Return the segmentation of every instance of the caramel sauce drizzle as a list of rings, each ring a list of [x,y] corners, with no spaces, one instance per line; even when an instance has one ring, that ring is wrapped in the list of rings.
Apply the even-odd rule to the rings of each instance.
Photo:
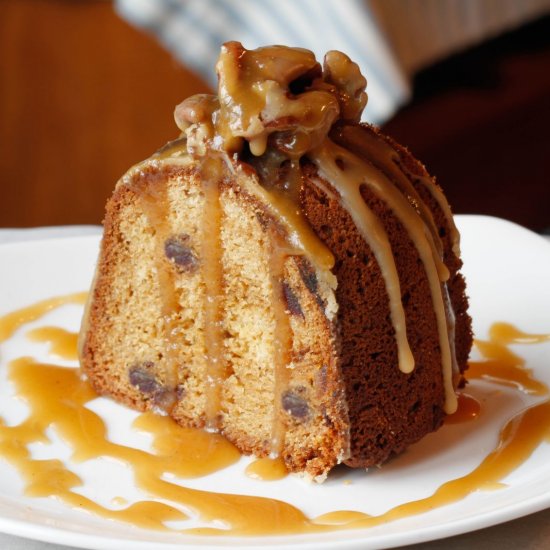
[[[483,379],[506,386],[515,388],[525,393],[538,396],[546,395],[548,391],[547,386],[535,378],[531,370],[524,367],[526,361],[506,347],[511,344],[532,344],[550,341],[550,334],[529,334],[521,331],[511,324],[505,323],[495,323],[490,328],[488,341],[476,339],[474,342],[476,347],[485,359],[484,361],[469,361],[468,379]]]
[[[523,332],[513,325],[506,323],[499,322],[492,325],[489,332],[490,341],[500,345],[499,358],[505,353],[505,346],[509,344],[527,344],[540,343],[550,341],[550,334],[531,334]],[[492,352],[494,354],[498,348],[495,346]],[[520,359],[523,365],[524,361]]]
[[[263,458],[257,459],[249,464],[245,470],[246,475],[255,479],[266,481],[273,481],[281,479],[288,475],[288,471],[285,466],[284,461],[280,458]]]
[[[269,161],[262,159],[263,163],[269,165],[262,170],[266,176],[260,178],[262,184],[257,191],[265,200],[275,215],[275,219],[280,220],[282,224],[288,228],[289,233],[287,246],[287,255],[305,255],[311,258],[315,258],[318,266],[322,269],[329,270],[334,266],[335,260],[333,254],[323,242],[319,239],[306,218],[300,206],[300,193],[303,186],[302,173],[299,160],[295,158],[290,161],[288,172],[280,182],[272,175],[278,173],[278,167],[274,162],[272,167]]]
[[[80,378],[78,370],[39,362],[29,357],[22,357],[11,362],[7,369],[17,396],[25,400],[30,414],[18,424],[8,426],[0,417],[0,454],[19,471],[25,482],[25,495],[39,497],[54,497],[71,506],[102,517],[125,522],[148,529],[165,530],[205,535],[267,535],[322,532],[332,530],[366,528],[422,513],[459,500],[479,489],[496,489],[504,487],[502,480],[530,456],[540,443],[550,439],[550,399],[546,399],[516,414],[501,430],[497,447],[469,474],[444,484],[428,497],[394,507],[384,514],[373,516],[357,511],[335,511],[310,519],[291,504],[267,498],[209,492],[189,488],[169,480],[170,476],[182,479],[207,475],[236,462],[240,453],[220,435],[178,426],[169,417],[146,413],[138,415],[132,427],[152,436],[152,453],[118,444],[109,440],[103,419],[84,405],[97,397],[89,384]],[[78,492],[83,480],[70,469],[70,463],[79,463],[102,456],[111,457],[133,469],[136,486],[153,498],[128,504],[120,497],[115,497],[112,508],[105,507]],[[486,368],[500,375],[498,357],[513,371],[505,370],[505,376],[515,371],[524,391],[535,390],[541,395],[548,395],[548,388],[530,375],[526,376],[523,361],[506,348],[508,343],[532,343],[550,340],[550,335],[528,335],[508,325],[500,324],[492,328],[490,346],[479,348],[486,361]],[[12,333],[30,320],[35,320],[55,307],[74,301],[74,295],[45,301],[0,318],[0,330],[10,329]],[[73,452],[68,466],[58,459],[33,459],[28,447],[32,443],[48,443],[47,430],[53,428]],[[270,479],[284,474],[282,460],[261,459],[249,465],[248,474]],[[226,528],[204,527],[189,529],[170,529],[165,522],[184,520],[196,515],[204,522],[223,522]],[[458,415],[465,421],[477,415],[468,414],[469,398],[461,398]],[[51,330],[47,338],[52,343],[67,336]],[[82,292],[80,303],[86,298]]]
[[[78,340],[78,333],[71,332],[61,328],[53,326],[47,327],[39,327],[28,332],[27,336],[31,341],[38,342],[45,342],[49,344],[49,353],[54,356],[68,360],[78,360],[77,348]]]
[[[433,257],[437,264],[442,282],[448,279],[449,273],[445,274],[445,267],[438,262],[438,256],[442,258],[443,250],[438,231],[431,213],[412,184],[411,180],[418,182],[426,188],[437,202],[445,217],[450,233],[453,253],[458,257],[460,256],[460,236],[455,224],[451,210],[447,200],[441,189],[428,178],[413,173],[404,166],[396,150],[383,139],[371,133],[363,131],[355,126],[344,126],[337,129],[334,136],[336,142],[349,148],[360,155],[364,155],[376,166],[397,183],[412,205],[416,209],[431,233],[431,245],[439,253]]]
[[[178,293],[175,282],[175,272],[167,262],[164,252],[165,241],[171,236],[171,227],[168,219],[170,206],[167,186],[163,185],[151,185],[146,187],[140,195],[140,204],[154,234],[155,250],[154,257],[163,324],[164,381],[167,388],[171,390],[165,394],[159,406],[166,411],[170,411],[176,404],[177,400],[176,391],[179,383],[178,332],[178,313],[181,308]]]
[[[206,366],[205,417],[206,428],[210,430],[219,430],[221,391],[221,386],[226,377],[226,368],[222,333],[223,279],[221,260],[221,223],[220,184],[224,177],[225,162],[221,155],[212,154],[201,160],[200,173],[205,206],[202,219],[201,268],[204,285],[203,312],[204,354]],[[165,243],[173,232],[168,221],[170,204],[167,187],[163,185],[155,187],[149,186],[140,197],[142,208],[154,233],[157,251],[155,258],[155,263],[164,327],[164,342],[165,366],[164,373],[166,386],[173,389],[160,406],[168,412],[177,404],[177,389],[180,383],[180,369],[178,351],[180,344],[178,314],[181,308],[176,283],[176,272],[167,260],[164,250]],[[187,143],[186,138],[180,138],[170,143],[154,155],[159,161],[180,154],[182,145]]]
[[[450,233],[453,253],[458,257],[460,256],[460,236],[455,224],[450,206],[444,194],[438,186],[429,178],[412,173],[403,164],[396,150],[384,140],[373,134],[360,130],[362,129],[350,125],[337,128],[334,137],[336,142],[349,148],[358,154],[367,156],[368,160],[384,172],[396,182],[416,209],[430,231],[434,247],[440,256],[444,253],[438,231],[431,213],[412,184],[411,180],[418,182],[428,190],[439,206],[446,220]],[[442,280],[447,280],[448,276],[444,275],[443,267],[439,266]]]
[[[364,156],[390,179],[397,184],[412,206],[418,213],[429,231],[426,236],[432,249],[432,255],[442,284],[441,288],[445,305],[446,325],[453,371],[453,379],[459,377],[458,372],[455,348],[455,317],[446,283],[450,275],[448,269],[443,260],[443,246],[433,216],[411,182],[413,179],[419,182],[429,189],[444,214],[450,233],[453,251],[456,256],[460,256],[459,235],[448,203],[441,190],[432,190],[436,185],[427,178],[413,175],[402,163],[398,153],[383,139],[370,132],[366,132],[358,126],[340,126],[334,133],[336,142],[353,151],[360,156]],[[446,395],[450,394],[451,385],[447,380]],[[441,335],[442,326],[441,319],[438,319],[438,326]],[[437,292],[435,285],[431,284],[432,292]]]
[[[408,174],[411,179],[415,180],[424,186],[430,193],[439,205],[446,219],[449,230],[453,253],[456,257],[460,257],[460,234],[456,226],[450,206],[445,195],[439,185],[433,183],[429,178],[410,173],[404,165],[402,168],[404,173]]]
[[[481,409],[481,403],[474,397],[464,392],[460,392],[457,397],[457,410],[453,413],[446,416],[444,420],[445,424],[455,424],[467,422],[474,420],[479,416]]]
[[[464,476],[444,483],[431,496],[400,505],[379,516],[369,516],[353,511],[343,511],[333,512],[319,516],[316,520],[350,528],[375,526],[406,517],[430,511],[437,507],[459,501],[477,490],[495,490],[507,487],[502,480],[528,459],[542,442],[550,442],[550,398],[546,399],[528,407],[515,415],[501,429],[497,446],[473,471]],[[528,334],[507,323],[495,323],[490,329],[488,342],[476,340],[476,346],[486,361],[470,363],[468,374],[469,380],[482,378],[501,385],[512,386],[526,393],[548,396],[549,388],[542,382],[534,378],[530,370],[524,368],[525,361],[510,351],[506,346],[512,344],[538,343],[550,340],[550,334]],[[481,407],[479,402],[466,394],[459,396],[459,407],[455,413],[447,417],[445,422],[449,424],[473,420],[479,416]],[[485,373],[491,373],[490,379]]]
[[[37,320],[47,313],[65,304],[85,304],[88,295],[87,291],[52,298],[41,301],[28,307],[19,309],[0,318],[0,343],[5,341],[9,338],[24,324]]]
[[[529,457],[542,442],[550,440],[550,401],[547,400],[539,404],[528,408],[511,419],[500,432],[498,447],[484,459],[480,465],[467,475],[450,481],[440,486],[431,496],[400,505],[379,516],[368,516],[346,511],[328,513],[315,519],[324,523],[332,522],[336,525],[344,525],[348,528],[371,527],[406,517],[428,512],[438,507],[459,501],[477,490],[486,488],[493,489],[504,487],[500,481],[512,472]]]
[[[364,181],[364,173],[360,174],[361,178],[357,180],[357,173],[350,174],[348,170],[348,163],[355,160],[345,149],[339,148],[335,145],[326,144],[310,155],[312,160],[318,167],[322,176],[329,181],[333,183],[344,205],[352,217],[363,237],[373,252],[385,283],[388,295],[391,316],[395,331],[398,349],[399,367],[402,372],[411,373],[414,367],[414,358],[407,339],[405,315],[401,299],[400,283],[389,239],[380,220],[370,209],[366,204],[361,194],[360,188]],[[338,167],[337,158],[348,161],[344,170]],[[353,169],[350,163],[349,169]]]
[[[271,447],[270,454],[274,457],[278,456],[284,448],[286,429],[285,416],[282,405],[282,397],[289,384],[290,378],[290,361],[293,345],[293,334],[291,328],[283,290],[283,285],[285,277],[285,260],[292,255],[299,255],[303,252],[292,246],[297,243],[291,238],[290,243],[283,238],[277,228],[270,228],[270,247],[268,267],[271,286],[271,308],[274,318],[273,341],[274,391],[273,408],[273,417],[271,431]],[[286,211],[286,216],[294,217],[300,228],[307,226],[310,237],[306,231],[305,250],[316,250],[327,266],[333,266],[334,257],[315,235],[300,210],[296,208],[296,196],[300,191],[302,179],[301,171],[297,163],[292,163],[284,181],[287,192],[283,193],[277,190],[273,181],[266,182],[268,188],[260,187],[265,193],[271,193],[270,205],[276,209],[289,208],[293,204],[293,209]],[[226,167],[231,170],[231,164],[227,163]],[[223,315],[223,311],[219,311],[220,319]],[[224,268],[219,262],[220,270]],[[217,406],[221,404],[218,399]]]
[[[486,380],[507,387],[511,387],[530,395],[543,396],[548,393],[548,387],[542,382],[536,379],[530,369],[525,368],[525,360],[510,350],[506,345],[513,344],[527,344],[540,343],[550,340],[550,334],[530,334],[520,331],[511,324],[503,323],[495,323],[489,328],[489,341],[475,340],[475,345],[483,357],[484,361],[470,361],[467,373],[468,380]],[[478,417],[482,406],[477,399],[465,392],[461,392],[458,396],[458,410],[444,419],[447,424],[459,423],[472,420]]]
[[[401,167],[400,158],[396,150],[392,147],[382,138],[357,126],[339,126],[331,135],[336,143],[355,153],[359,157],[367,160],[385,174],[388,179],[397,185],[410,204],[414,208],[425,224],[426,236],[432,249],[433,259],[436,264],[440,280],[446,282],[449,278],[449,271],[443,261],[443,246],[432,214]]]
[[[278,247],[279,238],[273,234],[271,241],[272,248],[270,254],[269,262],[272,292],[271,301],[275,324],[273,339],[273,360],[275,372],[274,393],[274,400],[271,442],[271,455],[276,458],[283,451],[286,428],[282,405],[283,394],[288,387],[290,378],[290,359],[293,342],[293,336],[283,294],[284,266],[287,255],[284,248],[284,243]]]
[[[365,158],[385,175],[387,179],[396,184],[425,224],[419,228],[413,240],[417,249],[425,252],[421,255],[425,270],[430,269],[429,277],[432,296],[437,317],[438,329],[443,357],[443,369],[445,380],[447,412],[452,412],[454,406],[454,379],[458,377],[458,371],[455,348],[455,318],[446,282],[449,278],[449,271],[443,260],[443,246],[433,216],[410,181],[413,176],[401,165],[400,158],[396,151],[382,138],[357,126],[346,125],[337,127],[333,134],[336,142],[357,154],[361,158]],[[440,205],[446,218],[452,234],[454,252],[458,255],[458,235],[448,204],[444,198],[444,204]],[[431,260],[422,240],[422,229],[433,253]],[[430,267],[432,260],[435,264],[441,285],[437,284],[434,274]],[[399,216],[394,205],[394,213],[404,222],[403,215]],[[410,236],[415,234],[408,225],[407,229]],[[448,348],[443,338],[445,332]],[[438,299],[441,292],[443,303]],[[433,182],[426,180],[433,188]],[[407,216],[408,220],[415,219]],[[384,196],[389,196],[384,191]]]
[[[445,388],[445,411],[450,414],[455,411],[457,405],[453,382],[453,375],[457,370],[453,352],[454,332],[449,330],[449,317],[446,312],[445,302],[440,278],[433,255],[438,253],[427,237],[426,227],[407,200],[383,174],[347,150],[327,140],[324,146],[309,155],[318,167],[321,175],[333,182],[347,208],[364,238],[373,251],[386,283],[399,352],[399,367],[404,372],[411,372],[414,367],[414,360],[408,344],[403,306],[401,299],[401,292],[394,257],[386,234],[378,219],[367,206],[361,194],[361,186],[365,185],[375,193],[377,197],[386,202],[406,229],[420,256],[429,282],[437,323],[442,359],[443,380]],[[385,240],[383,247],[374,239]]]
[[[222,331],[223,327],[223,284],[221,231],[222,215],[222,210],[220,202],[220,185],[224,175],[224,162],[219,156],[214,156],[203,159],[200,172],[205,202],[202,225],[201,267],[203,280],[205,286],[203,307],[204,317],[203,329],[204,333],[205,356],[207,360],[206,383],[206,399],[205,412],[207,429],[214,430],[219,429],[221,402],[221,390],[223,382],[227,378]]]
[[[349,151],[327,140],[324,146],[317,151],[310,154],[312,161],[318,166],[321,176],[326,174],[328,181],[336,182],[336,188],[364,238],[374,252],[387,288],[392,318],[396,332],[399,355],[399,368],[406,373],[411,372],[414,367],[414,360],[408,344],[406,332],[405,316],[401,299],[401,291],[394,257],[386,233],[378,219],[367,206],[361,194],[361,188],[364,184],[381,200],[387,203],[397,218],[403,224],[418,252],[428,279],[437,324],[442,360],[443,381],[445,389],[445,412],[450,414],[456,410],[457,404],[453,380],[453,375],[458,369],[450,341],[449,320],[440,278],[434,256],[437,252],[430,243],[425,225],[414,209],[399,190],[378,170],[366,163]],[[383,247],[372,238],[373,234],[380,240],[382,235],[385,242]],[[376,219],[376,225],[371,224]]]
[[[389,145],[385,140],[378,140],[378,145],[374,145],[374,136],[370,136],[365,139],[366,143],[371,142],[369,147],[378,147],[382,158],[389,160],[399,170],[393,172],[399,179],[401,185],[406,181],[411,180],[416,182],[423,186],[433,197],[444,215],[449,231],[452,249],[455,256],[460,258],[460,235],[455,223],[451,209],[446,197],[441,188],[428,177],[412,173],[401,161],[398,154]],[[408,192],[412,189],[413,202],[420,201],[419,205],[423,202],[409,181]],[[434,224],[431,229],[435,229],[434,239],[436,243],[439,239],[439,235]],[[405,178],[399,176],[400,172]],[[421,215],[426,216],[421,210]],[[425,220],[429,224],[429,218]],[[375,158],[370,159],[374,162]]]

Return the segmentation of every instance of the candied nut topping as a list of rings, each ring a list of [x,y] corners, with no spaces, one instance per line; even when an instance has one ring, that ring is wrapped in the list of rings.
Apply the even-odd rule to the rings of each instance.
[[[341,52],[331,51],[326,54],[323,67],[317,62],[313,53],[307,49],[272,46],[247,51],[239,42],[224,43],[217,67],[219,81],[218,96],[203,94],[192,96],[177,106],[174,114],[177,125],[188,136],[188,147],[193,154],[204,154],[205,148],[198,145],[200,139],[209,147],[231,153],[241,153],[246,139],[252,155],[261,156],[266,152],[269,139],[272,146],[282,151],[289,157],[298,158],[320,145],[337,119],[358,122],[367,101],[366,82],[357,65]]]

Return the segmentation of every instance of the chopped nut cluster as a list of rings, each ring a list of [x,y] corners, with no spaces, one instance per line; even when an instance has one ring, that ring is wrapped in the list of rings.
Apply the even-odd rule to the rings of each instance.
[[[358,122],[367,101],[366,82],[357,65],[341,52],[333,51],[327,53],[322,68],[311,52],[304,49],[275,46],[246,50],[239,42],[229,42],[223,46],[217,66],[219,81],[218,96],[203,94],[193,96],[176,107],[175,118],[177,125],[186,134],[188,151],[192,154],[203,156],[207,149],[224,150],[230,154],[241,153],[246,140],[251,153],[256,156],[262,156],[269,147],[277,149],[290,158],[299,158],[322,143],[337,120]]]

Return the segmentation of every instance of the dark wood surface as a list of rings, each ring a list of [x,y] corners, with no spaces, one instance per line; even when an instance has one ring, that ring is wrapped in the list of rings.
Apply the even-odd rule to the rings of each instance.
[[[119,176],[134,163],[146,157],[178,133],[172,118],[173,107],[188,95],[207,90],[205,83],[181,66],[149,36],[130,27],[114,13],[111,2],[100,1],[36,0],[0,0],[0,181],[2,192],[0,203],[0,227],[101,222],[104,204]],[[508,35],[421,73],[416,80],[416,95],[412,102],[383,127],[407,147],[435,174],[457,212],[484,213],[508,218],[539,231],[550,226],[550,28],[546,19],[522,31]]]
[[[456,56],[422,72],[415,80],[415,96],[412,102],[385,125],[385,130],[410,148],[438,179],[455,211],[459,213],[480,213],[507,218],[537,231],[550,231],[550,16]]]
[[[117,179],[133,164],[146,157],[179,133],[172,116],[174,106],[188,95],[208,90],[206,85],[182,67],[151,38],[126,24],[114,13],[111,2],[99,1],[26,0],[0,0],[0,177],[2,192],[0,203],[0,226],[29,226],[49,224],[101,223],[106,199],[111,193]]]

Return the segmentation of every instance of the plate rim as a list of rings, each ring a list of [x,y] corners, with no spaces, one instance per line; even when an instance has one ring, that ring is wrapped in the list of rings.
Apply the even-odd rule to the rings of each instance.
[[[101,550],[120,549],[130,544],[132,548],[147,550],[159,547],[168,550],[179,548],[188,544],[204,549],[208,548],[217,549],[233,545],[238,541],[239,545],[251,549],[260,549],[266,547],[288,547],[296,545],[305,550],[316,548],[334,548],[336,543],[341,550],[357,550],[367,548],[389,548],[405,544],[415,544],[459,535],[494,526],[535,513],[550,507],[550,492],[525,498],[511,505],[484,512],[480,516],[459,518],[458,520],[410,529],[402,532],[377,534],[369,537],[370,527],[343,531],[347,536],[337,542],[330,540],[325,542],[317,540],[318,535],[282,535],[259,537],[227,536],[225,545],[218,537],[182,535],[182,543],[155,541],[145,541],[115,538],[98,534],[79,533],[65,529],[16,518],[10,518],[0,515],[0,533],[61,545]],[[22,241],[0,243],[0,249],[17,249],[40,242],[45,246],[63,242],[69,244],[73,241],[88,241],[95,244],[101,241],[101,232],[94,234],[55,236],[42,238],[36,237]],[[484,222],[504,224],[544,244],[550,255],[550,240],[514,222],[493,216],[470,214],[455,215],[457,225]]]

